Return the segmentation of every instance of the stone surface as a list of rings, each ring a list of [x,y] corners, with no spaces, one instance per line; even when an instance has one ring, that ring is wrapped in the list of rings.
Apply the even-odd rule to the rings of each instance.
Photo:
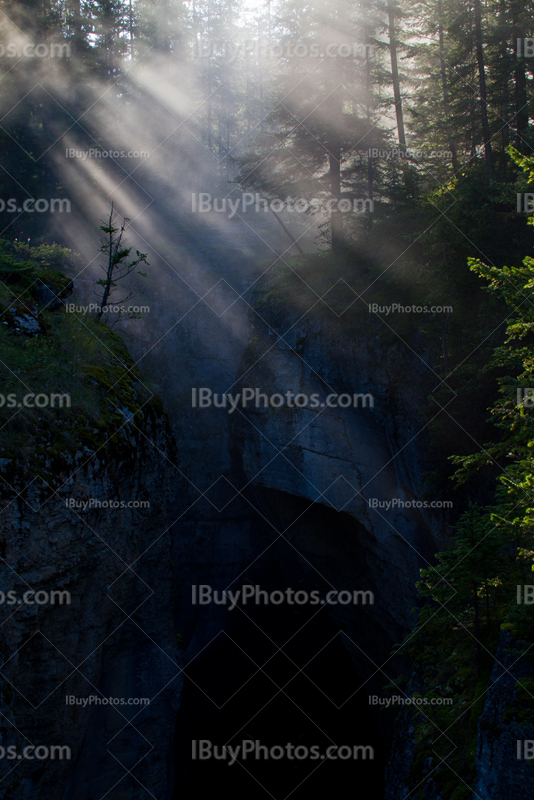
[[[143,435],[131,425],[125,426],[132,446],[127,462],[111,456],[106,461],[80,453],[73,459],[65,453],[64,478],[60,474],[52,493],[40,479],[28,479],[23,469],[9,475],[11,488],[3,483],[0,538],[3,559],[0,574],[0,589],[21,598],[24,592],[70,592],[70,602],[2,604],[0,685],[1,747],[15,746],[19,755],[25,746],[68,746],[71,758],[2,760],[2,796],[14,800],[61,798],[68,800],[89,800],[109,795],[113,800],[147,798],[145,786],[160,800],[171,797],[173,781],[172,742],[181,681],[179,649],[173,624],[172,591],[174,576],[170,553],[168,506],[174,483],[174,443],[165,417],[146,407]],[[72,497],[79,503],[91,500],[148,501],[151,508],[66,508]],[[66,700],[70,695],[79,699],[91,697],[124,699],[126,705],[78,705]],[[149,705],[139,705],[139,698],[148,698]]]
[[[373,590],[376,605],[365,614],[353,607],[331,607],[330,614],[348,637],[346,641],[361,676],[368,679],[389,658],[392,644],[401,640],[414,621],[415,585],[420,570],[445,540],[444,513],[425,508],[371,508],[370,500],[422,501],[424,494],[423,474],[432,467],[428,457],[428,444],[418,410],[425,395],[437,381],[421,359],[404,343],[384,345],[379,339],[367,335],[342,335],[335,315],[305,320],[306,343],[302,357],[287,345],[291,337],[275,338],[274,331],[296,330],[295,312],[262,306],[262,320],[254,322],[254,344],[249,348],[238,371],[245,377],[236,383],[234,392],[256,387],[264,394],[316,394],[323,405],[316,408],[248,408],[234,413],[229,420],[237,471],[241,470],[247,483],[313,501],[338,512],[338,523],[309,535],[295,536],[290,528],[287,535],[309,567],[336,587]],[[370,395],[374,402],[358,400],[358,408],[335,408],[325,405],[328,394]]]
[[[529,643],[513,641],[509,633],[503,633],[497,651],[483,712],[479,718],[476,757],[477,777],[474,795],[482,800],[520,800],[534,795],[534,785],[533,750],[527,751],[531,761],[525,760],[524,741],[530,741],[534,746],[534,728],[532,716],[530,722],[520,721],[518,713],[504,719],[504,715],[515,709],[519,712],[525,705],[516,688],[517,681],[534,675],[534,657]],[[518,759],[518,742],[520,742],[521,759]]]

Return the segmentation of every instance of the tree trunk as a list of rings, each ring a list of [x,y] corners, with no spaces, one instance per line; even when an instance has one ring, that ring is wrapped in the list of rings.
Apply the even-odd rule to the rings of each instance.
[[[395,11],[391,0],[388,0],[387,9],[388,13],[389,35],[391,62],[392,81],[393,85],[396,118],[399,144],[404,152],[406,149],[406,142],[400,86],[398,67],[397,49],[397,45],[395,29]]]
[[[512,20],[512,40],[514,47],[514,56],[515,60],[514,79],[515,90],[514,95],[515,127],[516,131],[515,140],[515,146],[522,154],[528,154],[529,148],[524,139],[524,135],[528,126],[529,119],[526,75],[523,51],[519,52],[517,43],[522,36],[522,29],[518,23],[521,9],[521,2],[513,3]]]
[[[129,0],[128,30],[129,32],[129,52],[132,63],[134,59],[133,46],[133,13],[132,0]]]
[[[340,199],[341,195],[341,187],[340,166],[341,156],[339,144],[332,143],[330,147],[329,159],[331,192],[334,198]],[[338,252],[343,248],[344,238],[344,229],[342,212],[337,207],[331,211],[331,227],[332,249],[334,252]]]
[[[402,153],[401,158],[401,167],[405,187],[410,195],[414,188],[412,178],[406,158],[406,140],[400,84],[398,68],[397,45],[395,26],[395,9],[393,5],[392,0],[388,0],[387,8],[388,14],[389,35],[391,62],[392,82],[393,86],[395,107],[399,147]]]
[[[341,132],[343,117],[342,101],[339,89],[335,89],[330,96],[328,103],[329,109],[328,115],[330,130],[326,147],[328,155],[331,198],[339,201],[341,197]],[[343,213],[336,207],[331,210],[331,235],[332,251],[337,252],[343,249],[344,241]]]
[[[367,120],[368,132],[372,130],[371,117],[371,103],[372,99],[371,82],[371,63],[369,51],[370,50],[366,49],[366,94]],[[373,158],[369,153],[371,142],[370,138],[367,139],[368,151],[367,175],[368,193],[368,199],[373,203]],[[366,29],[365,43],[369,45],[370,35],[370,28]],[[371,213],[370,218],[370,224],[372,224],[373,216]]]
[[[448,91],[446,69],[444,54],[444,39],[443,30],[442,9],[441,0],[438,0],[438,19],[439,39],[440,65],[442,84],[445,117],[448,119],[450,115],[448,96]],[[452,159],[453,169],[456,174],[460,170],[457,154],[456,145],[453,139],[450,125],[447,124],[446,130],[449,147],[452,154]]]
[[[516,145],[519,152],[526,154],[530,149],[524,139],[524,135],[528,126],[529,115],[528,114],[528,108],[527,87],[524,61],[519,59],[514,72],[515,88],[516,141]]]
[[[509,60],[508,53],[510,32],[507,22],[507,15],[506,0],[499,0],[499,11],[498,24],[501,31],[500,40],[500,56],[503,67],[499,72],[498,81],[500,106],[499,111],[500,116],[503,120],[512,118],[512,111],[509,87],[509,69],[508,64]],[[503,151],[507,148],[510,142],[510,137],[511,125],[507,124],[501,128],[501,147]],[[505,162],[504,169],[504,179],[508,180],[507,174],[508,170],[508,162]]]
[[[491,139],[487,109],[487,94],[483,47],[481,11],[480,0],[474,0],[475,33],[476,45],[476,56],[478,69],[479,87],[482,127],[486,165],[489,173],[493,176],[493,156],[491,146]]]
[[[84,49],[84,42],[82,28],[82,20],[80,0],[73,0],[71,8],[72,8],[72,25],[73,31],[72,48],[73,56],[79,59],[82,57]]]
[[[106,271],[106,275],[103,294],[99,310],[96,315],[96,320],[99,322],[103,314],[103,310],[106,306],[111,290],[111,286],[113,279],[113,233],[111,229],[113,224],[113,205],[112,205],[108,223],[110,229],[108,236],[109,241],[108,244],[108,263]]]

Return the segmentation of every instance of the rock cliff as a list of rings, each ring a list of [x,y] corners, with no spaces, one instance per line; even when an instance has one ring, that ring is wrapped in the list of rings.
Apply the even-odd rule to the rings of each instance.
[[[168,509],[174,482],[174,442],[166,417],[152,403],[142,408],[143,423],[128,421],[119,429],[104,432],[121,440],[121,448],[86,448],[41,460],[38,470],[47,480],[28,476],[28,465],[7,460],[3,464],[1,529],[2,563],[0,573],[1,598],[17,598],[14,604],[2,603],[0,691],[1,717],[0,746],[17,755],[1,759],[2,796],[11,800],[62,798],[80,800],[106,796],[131,800],[148,796],[145,787],[159,800],[171,796],[173,781],[172,742],[181,681],[179,649],[173,623],[173,566],[171,562]]]

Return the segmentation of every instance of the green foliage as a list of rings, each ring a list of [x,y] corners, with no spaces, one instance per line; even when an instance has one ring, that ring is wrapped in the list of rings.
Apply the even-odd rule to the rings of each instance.
[[[69,275],[82,264],[81,259],[79,255],[68,248],[55,243],[45,243],[37,245],[30,245],[29,242],[23,242],[15,241],[11,246],[14,257],[28,259],[45,269],[54,270],[60,270],[64,273]]]
[[[418,587],[422,605],[417,626],[404,643],[403,649],[409,653],[426,694],[451,693],[455,701],[453,706],[418,714],[415,721],[418,758],[411,777],[414,787],[426,773],[420,767],[434,757],[432,734],[435,724],[456,747],[446,761],[471,786],[475,777],[474,751],[478,719],[482,710],[488,680],[501,630],[509,631],[514,638],[530,645],[534,640],[534,627],[531,608],[516,604],[516,586],[531,583],[534,566],[534,411],[517,399],[516,388],[534,386],[534,315],[533,311],[534,259],[526,257],[521,266],[503,267],[488,266],[477,259],[470,259],[471,271],[489,281],[488,289],[503,298],[512,312],[507,324],[505,344],[495,350],[493,366],[508,371],[500,380],[500,397],[491,407],[491,416],[501,436],[474,455],[453,457],[458,482],[466,482],[483,464],[500,462],[495,503],[484,508],[471,503],[456,525],[449,549],[438,554],[435,566],[422,570]],[[518,706],[509,709],[503,721],[533,722],[532,679],[523,679],[517,686]],[[449,770],[439,770],[434,777],[442,789],[444,798],[455,797],[448,783]],[[512,153],[518,164],[526,170],[534,170],[534,161]]]
[[[136,258],[129,260],[132,248],[124,245],[124,234],[128,221],[126,217],[117,228],[116,222],[112,203],[108,221],[100,225],[100,230],[106,235],[101,245],[100,252],[104,254],[107,263],[101,267],[106,277],[96,281],[96,285],[102,287],[102,295],[99,309],[96,315],[97,321],[101,320],[105,307],[109,305],[119,305],[128,301],[134,296],[134,291],[130,289],[125,296],[118,300],[113,296],[119,282],[133,273],[146,277],[147,273],[142,272],[138,267],[142,264],[149,265],[146,254],[136,250]],[[138,313],[127,313],[126,317],[138,319],[142,316]],[[117,320],[123,312],[119,309]]]
[[[122,429],[127,416],[141,421],[140,407],[153,401],[151,391],[140,381],[140,375],[120,336],[107,327],[81,314],[66,313],[61,309],[45,309],[37,315],[42,332],[31,336],[16,331],[8,321],[35,308],[35,298],[40,287],[45,285],[60,293],[68,287],[71,280],[61,272],[44,266],[46,262],[68,268],[77,261],[74,253],[56,245],[33,248],[25,244],[17,257],[6,251],[6,244],[0,245],[0,294],[0,319],[1,381],[0,394],[6,399],[11,393],[19,403],[28,394],[64,394],[70,397],[70,403],[61,408],[11,407],[4,401],[0,408],[0,427],[2,434],[0,457],[25,464],[26,474],[45,474],[44,466],[34,456],[46,440],[46,458],[86,447],[94,451],[101,448],[101,458],[113,446],[129,446]],[[115,439],[109,437],[108,429],[117,433]],[[47,440],[53,431],[53,443]]]

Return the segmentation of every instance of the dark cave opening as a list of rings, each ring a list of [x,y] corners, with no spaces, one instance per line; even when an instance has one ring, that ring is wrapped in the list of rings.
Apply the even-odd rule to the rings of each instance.
[[[209,798],[222,789],[232,790],[235,797],[262,796],[303,798],[331,790],[334,783],[351,780],[356,797],[377,800],[383,797],[385,760],[383,740],[376,729],[365,688],[357,691],[362,683],[334,625],[323,610],[307,621],[302,611],[288,614],[286,608],[247,610],[247,617],[238,612],[227,633],[221,634],[186,670],[183,698],[177,721],[176,797]],[[283,758],[278,760],[264,759],[264,750],[259,750],[260,760],[253,753],[233,764],[212,758],[203,761],[193,757],[193,741],[207,740],[218,746],[218,754],[224,753],[222,745],[233,747],[248,739],[270,748],[290,743],[300,747],[298,754],[325,754],[329,746],[338,745],[344,758],[357,744],[373,750],[356,750],[356,758],[339,759]]]
[[[224,630],[218,629],[199,655],[185,666],[183,699],[177,717],[176,734],[174,798],[212,798],[215,792],[228,789],[237,798],[253,796],[280,799],[319,796],[347,780],[356,798],[380,800],[384,797],[384,774],[389,750],[387,726],[369,703],[372,690],[387,683],[385,674],[372,683],[361,677],[343,641],[343,634],[324,605],[251,604],[228,610]],[[297,538],[314,528],[330,536],[353,537],[358,534],[358,522],[327,507],[277,492],[266,492],[263,498],[270,508],[278,508],[281,531],[287,527],[287,514],[300,518],[293,530]],[[313,583],[290,545],[282,536],[270,551],[271,559],[260,560],[246,572],[246,580],[270,592],[285,592],[288,587],[313,589]],[[233,750],[247,741],[253,750],[245,759],[239,749],[235,763],[231,764]],[[365,630],[372,630],[373,609],[354,611],[366,615]],[[373,654],[373,640],[361,643]],[[201,740],[206,754],[211,757],[200,759]],[[292,757],[287,756],[287,744],[293,744]],[[204,575],[201,582],[209,584],[209,575]]]

